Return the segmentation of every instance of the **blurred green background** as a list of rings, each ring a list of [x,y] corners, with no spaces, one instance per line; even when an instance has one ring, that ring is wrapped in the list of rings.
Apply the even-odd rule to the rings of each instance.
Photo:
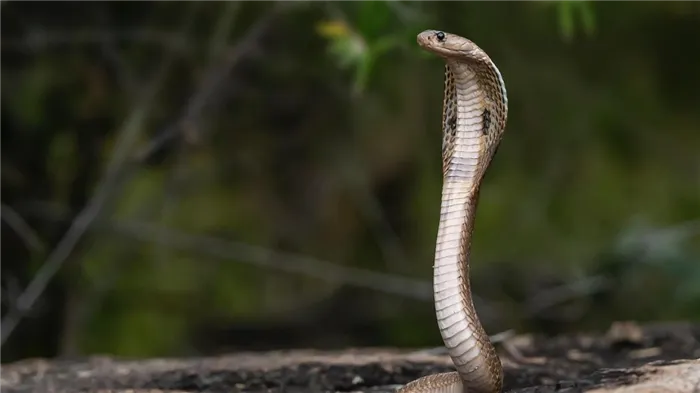
[[[109,2],[60,3],[2,2],[2,362],[36,356],[74,356],[103,353],[134,357],[199,355],[245,350],[363,346],[441,346],[432,306],[431,277],[441,184],[440,156],[443,62],[419,50],[414,37],[425,28],[443,29],[469,38],[488,52],[505,77],[510,105],[506,135],[482,188],[473,246],[473,283],[479,312],[490,335],[503,331],[555,333],[605,330],[613,320],[700,320],[700,7],[697,2]]]

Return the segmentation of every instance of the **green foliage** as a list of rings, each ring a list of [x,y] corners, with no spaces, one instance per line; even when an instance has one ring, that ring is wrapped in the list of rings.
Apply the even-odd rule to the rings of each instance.
[[[555,2],[558,9],[559,22],[562,36],[568,41],[572,40],[579,25],[585,34],[590,35],[594,33],[595,26],[594,19],[594,13],[591,2],[581,1],[565,1]]]
[[[329,53],[338,63],[341,68],[354,70],[354,94],[360,94],[366,89],[376,62],[391,51],[406,47],[406,38],[416,39],[413,30],[397,24],[397,13],[401,13],[412,28],[427,20],[410,9],[414,6],[399,3],[367,1],[358,3],[350,8],[347,16],[342,8],[332,8],[331,15],[336,17],[321,22],[317,27],[317,33],[329,41]]]
[[[442,28],[482,42],[505,76],[510,102],[507,133],[482,188],[473,243],[474,283],[489,313],[489,331],[530,329],[541,316],[530,314],[525,305],[548,287],[599,276],[615,285],[579,296],[590,312],[575,321],[562,321],[556,329],[603,328],[613,319],[696,319],[700,313],[698,227],[668,232],[664,229],[700,219],[700,190],[697,185],[700,78],[691,71],[699,67],[700,58],[688,38],[698,33],[697,10],[686,3],[600,3],[580,2],[309,2],[286,9],[251,38],[250,32],[276,9],[274,3],[204,3],[198,6],[132,4],[107,29],[128,35],[110,38],[50,33],[47,42],[67,36],[68,43],[47,44],[32,52],[21,45],[24,30],[3,36],[3,121],[8,121],[3,143],[3,201],[29,217],[47,243],[56,236],[56,220],[22,206],[37,199],[65,206],[90,196],[103,178],[89,178],[84,191],[77,185],[89,166],[101,175],[129,162],[172,121],[182,120],[191,100],[202,107],[114,189],[104,211],[70,258],[55,291],[73,294],[87,318],[65,334],[80,338],[78,351],[137,356],[169,355],[189,351],[196,326],[295,326],[330,314],[338,326],[324,325],[298,346],[356,346],[357,337],[341,338],[342,323],[375,327],[375,345],[439,345],[429,302],[387,296],[365,275],[367,270],[430,281],[440,194],[440,121],[442,101],[442,63],[415,46],[416,33],[428,28]],[[200,239],[196,242],[132,226],[143,222]],[[627,228],[636,216],[649,224],[644,236]],[[206,86],[215,87],[207,101],[192,98]],[[63,31],[90,30],[79,22],[64,23]],[[148,100],[140,92],[151,83],[159,87]],[[303,264],[294,258],[299,255],[328,262]],[[91,165],[75,165],[82,157],[93,157]],[[21,67],[4,62],[14,53]],[[173,66],[158,74],[159,61]],[[9,16],[18,2],[3,6]],[[11,259],[25,262],[20,252]],[[667,60],[679,50],[678,61]]]

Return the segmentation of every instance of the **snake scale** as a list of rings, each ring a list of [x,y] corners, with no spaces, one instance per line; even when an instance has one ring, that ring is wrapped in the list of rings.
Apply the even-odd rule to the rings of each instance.
[[[480,322],[473,304],[470,285],[470,248],[480,184],[502,138],[506,124],[508,103],[505,85],[499,70],[484,51],[468,39],[442,31],[425,30],[416,37],[420,47],[444,59],[446,64],[442,123],[443,137],[442,143],[443,183],[440,216],[436,245],[433,282],[436,317],[442,338],[457,371],[426,376],[413,381],[398,389],[397,393],[500,393],[503,385],[503,369],[499,358]]]

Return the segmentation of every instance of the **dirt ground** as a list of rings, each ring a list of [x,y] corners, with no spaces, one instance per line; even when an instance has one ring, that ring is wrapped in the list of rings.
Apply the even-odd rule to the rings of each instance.
[[[199,358],[129,360],[106,357],[94,357],[81,361],[30,359],[3,365],[1,372],[1,387],[3,392],[117,392],[121,393],[174,392],[366,392],[387,393],[420,376],[452,370],[451,361],[443,350],[423,350],[411,351],[382,348],[366,348],[341,351],[322,351],[300,350],[258,353],[240,353],[226,356]],[[513,393],[556,392],[700,392],[700,324],[682,323],[669,323],[640,326],[633,323],[615,323],[605,335],[567,335],[552,337],[525,335],[516,336],[497,344],[505,370],[504,391]]]

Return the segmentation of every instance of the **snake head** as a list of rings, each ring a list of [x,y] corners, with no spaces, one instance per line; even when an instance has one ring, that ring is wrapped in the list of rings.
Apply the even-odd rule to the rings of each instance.
[[[454,59],[455,58],[472,59],[475,57],[481,57],[483,51],[475,44],[471,41],[460,36],[446,32],[437,30],[426,30],[417,35],[417,43],[424,49],[436,54],[441,57]]]

